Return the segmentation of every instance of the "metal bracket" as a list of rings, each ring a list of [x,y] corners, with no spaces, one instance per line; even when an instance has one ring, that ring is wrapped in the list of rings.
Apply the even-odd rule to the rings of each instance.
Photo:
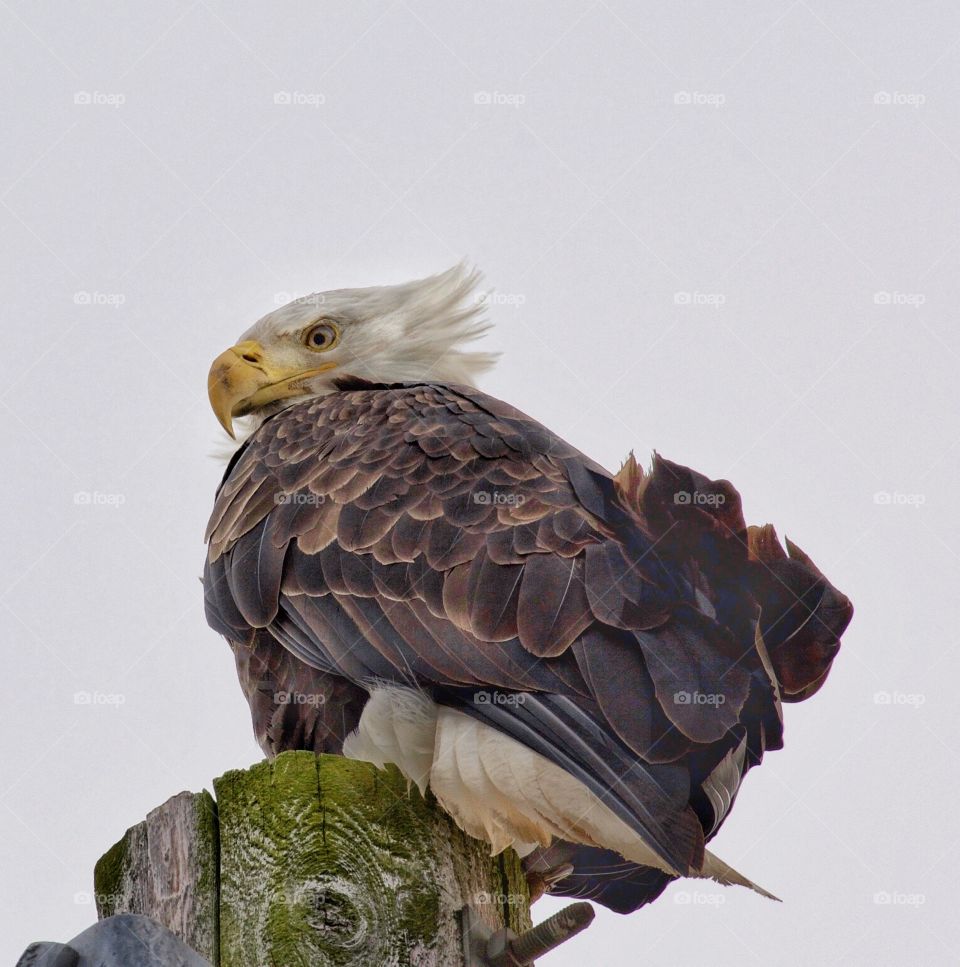
[[[577,902],[566,907],[543,922],[519,935],[506,928],[494,931],[482,920],[475,907],[465,906],[460,912],[465,967],[532,967],[536,958],[551,951],[590,925],[596,912],[588,902]]]

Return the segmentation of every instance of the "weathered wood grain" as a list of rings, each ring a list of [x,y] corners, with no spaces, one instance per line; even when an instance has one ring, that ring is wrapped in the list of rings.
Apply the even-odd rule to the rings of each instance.
[[[338,757],[292,752],[244,771],[228,773],[214,783],[219,808],[221,855],[221,967],[258,967],[263,964],[452,967],[462,963],[457,911],[468,902],[480,906],[493,925],[502,926],[505,913],[514,929],[529,926],[527,886],[515,856],[491,858],[488,847],[465,836],[435,804],[426,800],[392,768],[385,771]]]
[[[216,804],[208,793],[176,795],[128,832],[98,863],[95,872],[98,916],[130,911],[154,917],[218,967],[372,967],[461,967],[463,962],[458,911],[471,904],[494,929],[506,925],[519,932],[530,926],[527,882],[513,851],[492,858],[486,845],[465,835],[429,796],[425,799],[392,767],[384,771],[337,756],[317,756],[309,752],[285,752],[273,760],[228,773],[214,781]]]
[[[97,912],[100,919],[119,913],[140,913],[158,921],[214,965],[218,962],[218,856],[216,807],[209,792],[196,793],[182,792],[150,812],[145,820],[130,829],[96,864],[94,878]]]

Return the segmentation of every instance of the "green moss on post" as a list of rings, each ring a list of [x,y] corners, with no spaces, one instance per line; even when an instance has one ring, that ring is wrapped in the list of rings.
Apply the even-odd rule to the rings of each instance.
[[[98,920],[125,911],[121,910],[126,873],[132,865],[129,858],[133,838],[142,832],[137,828],[146,825],[142,823],[132,828],[97,861],[94,871],[94,888]]]
[[[245,770],[231,771],[214,782],[217,802],[207,792],[178,794],[131,829],[97,862],[94,877],[99,917],[130,911],[155,918],[218,967],[463,967],[459,911],[470,904],[493,929],[507,925],[519,933],[530,927],[527,883],[513,851],[492,858],[486,845],[465,835],[432,799],[411,788],[396,769],[383,770],[339,757],[290,752]]]
[[[259,967],[264,964],[301,965],[459,965],[461,945],[457,911],[467,903],[477,906],[493,927],[507,922],[517,931],[529,926],[527,885],[515,855],[491,858],[486,846],[464,835],[436,804],[425,799],[392,768],[386,771],[338,757],[291,751],[247,770],[230,772],[214,782],[220,821],[220,946],[222,967]]]

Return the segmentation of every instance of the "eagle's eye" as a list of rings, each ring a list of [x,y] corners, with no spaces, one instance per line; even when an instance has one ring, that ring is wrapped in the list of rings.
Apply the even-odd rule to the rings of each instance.
[[[311,327],[306,333],[304,339],[305,345],[310,349],[316,351],[326,351],[333,347],[339,340],[339,329],[331,320],[324,320]]]

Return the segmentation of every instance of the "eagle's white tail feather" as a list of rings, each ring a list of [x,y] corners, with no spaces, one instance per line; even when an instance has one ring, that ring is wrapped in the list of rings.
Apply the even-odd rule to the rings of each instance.
[[[631,861],[676,874],[633,829],[617,816],[582,783],[543,756],[510,737],[457,710],[435,704],[427,695],[414,689],[386,685],[372,689],[357,730],[344,741],[344,755],[379,765],[393,763],[424,792],[427,784],[442,806],[467,833],[490,843],[493,854],[512,846],[523,856],[539,844],[547,847],[554,838],[612,849]],[[700,876],[725,884],[744,886],[773,899],[777,899],[708,851]]]
[[[779,898],[753,882],[730,866],[717,856],[706,850],[704,863],[699,874],[694,875],[704,878],[708,878],[725,885],[738,885],[750,889],[767,898],[780,902]]]
[[[428,697],[415,689],[395,687],[373,689],[362,713],[360,727],[344,739],[343,753],[346,757],[371,763],[381,768],[388,763],[392,763],[425,794],[435,754],[436,706]]]

